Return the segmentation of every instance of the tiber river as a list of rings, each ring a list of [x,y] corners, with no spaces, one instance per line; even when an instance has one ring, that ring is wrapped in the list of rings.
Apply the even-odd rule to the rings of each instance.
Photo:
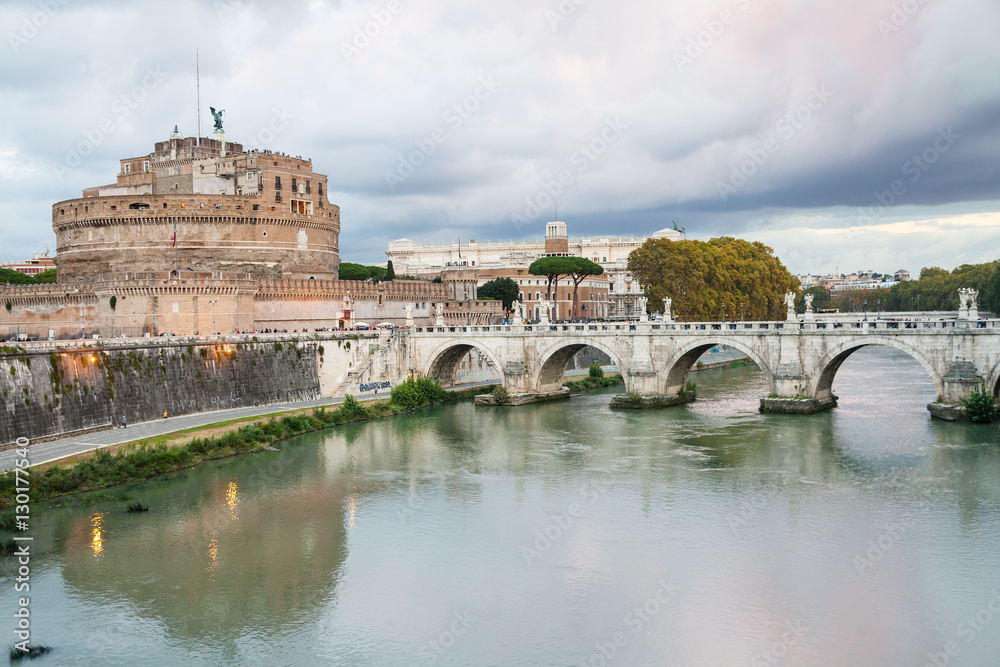
[[[644,412],[612,412],[607,406],[614,389],[555,404],[490,410],[463,403],[388,420],[339,428],[281,443],[281,451],[225,460],[123,489],[151,506],[147,514],[127,514],[122,501],[35,509],[31,602],[33,638],[56,649],[32,665],[449,665],[893,666],[1000,665],[1000,447],[997,428],[932,421],[924,407],[935,395],[920,365],[887,348],[865,348],[845,362],[835,382],[840,408],[810,417],[758,414],[758,399],[768,391],[755,367],[696,373],[700,400],[691,406]],[[2,610],[14,609],[11,578],[2,583]],[[13,559],[5,558],[4,575],[14,572]]]

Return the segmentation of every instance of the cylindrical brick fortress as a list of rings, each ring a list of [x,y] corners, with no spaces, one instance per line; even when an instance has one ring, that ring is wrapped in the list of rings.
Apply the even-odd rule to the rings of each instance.
[[[310,279],[337,279],[339,263],[338,245],[340,207],[328,203],[311,214],[290,211],[288,207],[260,196],[184,194],[139,194],[90,197],[62,201],[53,206],[53,226],[57,239],[57,268],[60,283],[88,281],[98,276],[136,272],[168,272],[172,270],[203,272],[248,272],[260,278]]]

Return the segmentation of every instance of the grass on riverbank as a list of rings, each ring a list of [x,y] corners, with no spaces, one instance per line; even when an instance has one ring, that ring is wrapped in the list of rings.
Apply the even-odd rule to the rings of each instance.
[[[563,385],[570,389],[571,393],[591,389],[607,387],[624,384],[624,380],[620,374],[614,374],[601,377],[588,376],[578,381],[564,381]]]
[[[264,449],[290,437],[335,426],[411,412],[425,406],[458,401],[489,392],[493,387],[487,386],[447,392],[430,379],[403,382],[395,388],[389,400],[360,402],[349,396],[335,410],[324,407],[292,411],[264,418],[252,417],[231,420],[139,440],[86,453],[31,469],[30,501],[46,500],[65,495],[102,489],[192,467],[203,462]],[[620,374],[588,378],[563,382],[573,392],[624,384]],[[13,507],[15,480],[13,470],[0,474],[0,510]],[[0,517],[0,525],[9,517]]]
[[[64,495],[109,487],[195,466],[202,462],[259,450],[290,437],[339,425],[406,413],[428,405],[463,400],[490,389],[481,387],[456,391],[444,391],[430,380],[423,379],[407,385],[400,399],[405,405],[393,400],[361,403],[349,396],[337,409],[318,408],[278,417],[258,418],[251,423],[235,419],[229,428],[220,429],[218,423],[201,428],[202,436],[191,439],[185,443],[171,446],[162,441],[163,435],[122,445],[115,451],[105,448],[87,454],[69,465],[56,463],[40,468],[31,468],[30,501],[46,500]],[[15,479],[13,470],[0,474],[0,508],[10,508],[15,502]]]

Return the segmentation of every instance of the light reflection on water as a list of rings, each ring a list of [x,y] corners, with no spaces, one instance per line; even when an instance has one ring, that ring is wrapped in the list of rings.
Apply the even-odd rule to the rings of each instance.
[[[1000,472],[996,428],[932,422],[925,409],[934,392],[921,367],[894,350],[864,348],[844,364],[834,384],[841,401],[836,411],[805,417],[758,414],[756,405],[768,387],[754,368],[695,373],[700,401],[686,407],[644,412],[608,410],[609,391],[558,404],[487,410],[464,404],[298,438],[271,452],[218,462],[127,489],[151,508],[147,515],[126,514],[118,504],[50,509],[36,517],[38,555],[33,562],[33,635],[57,646],[57,652],[35,664],[336,664],[340,665],[599,664],[646,665],[844,665],[923,665],[950,641],[958,642],[965,665],[988,664],[1000,651],[1000,624],[966,642],[957,624],[989,603],[991,587],[1000,589]],[[101,537],[101,549],[77,539],[81,524]]]

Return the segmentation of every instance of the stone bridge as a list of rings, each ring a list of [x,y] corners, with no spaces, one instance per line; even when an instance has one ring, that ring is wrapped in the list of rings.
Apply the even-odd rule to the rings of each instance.
[[[805,414],[837,405],[831,387],[839,367],[853,352],[867,345],[884,345],[906,352],[923,366],[934,385],[939,406],[928,406],[934,416],[955,418],[948,405],[958,405],[980,381],[996,395],[1000,392],[1000,320],[918,319],[910,321],[870,320],[860,318],[825,321],[748,322],[624,322],[614,323],[412,327],[406,339],[409,372],[438,379],[445,385],[453,384],[459,361],[474,349],[484,355],[510,392],[543,398],[559,395],[567,363],[578,350],[588,345],[608,354],[621,371],[627,392],[642,394],[649,405],[667,405],[691,400],[685,389],[689,372],[703,352],[716,345],[729,345],[750,357],[770,381],[770,395],[761,399],[761,410]]]

